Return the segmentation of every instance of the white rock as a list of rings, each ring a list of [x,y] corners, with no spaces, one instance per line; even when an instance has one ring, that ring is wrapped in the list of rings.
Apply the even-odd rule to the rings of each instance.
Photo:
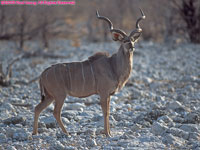
[[[3,104],[2,108],[3,107],[11,112],[14,112],[15,110],[15,109],[12,104],[8,103],[7,103]]]
[[[144,106],[136,105],[134,109],[136,111],[144,111],[145,109],[145,107]]]
[[[2,133],[0,133],[0,143],[2,143],[6,142],[7,138],[5,137],[7,136]]]
[[[20,140],[18,141],[23,141],[28,140],[29,135],[28,135],[27,131],[26,131],[23,129],[19,129],[15,131],[13,135],[13,139]]]
[[[200,121],[200,117],[197,113],[191,112],[192,113],[188,113],[185,117],[184,116],[185,122],[194,124],[199,122]]]
[[[118,140],[117,145],[124,148],[128,148],[128,146],[130,143],[130,142],[123,140],[120,141],[119,142]]]
[[[131,110],[131,106],[132,108],[131,104],[126,104],[126,108],[129,110]]]
[[[71,104],[65,105],[67,106],[63,109],[70,110],[81,110],[82,111],[85,106],[84,104],[78,103],[73,103],[75,104]]]
[[[193,132],[189,133],[189,140],[194,141],[192,140],[199,141],[200,137],[200,134],[198,133]]]
[[[198,129],[196,124],[184,124],[179,127],[179,128],[185,131],[190,132],[198,132],[199,134],[200,131]]]
[[[16,103],[18,103],[22,101],[23,100],[17,97],[12,97],[11,100],[11,102]]]
[[[140,98],[143,94],[142,91],[139,90],[135,88],[131,89],[131,97],[132,99],[136,99]]]
[[[168,127],[158,122],[154,122],[151,128],[153,134],[154,133],[156,135],[161,135],[167,131]]]
[[[167,135],[163,137],[163,142],[167,144],[170,144],[171,146],[171,144],[175,146],[179,147],[185,143],[182,143],[182,141],[180,141],[180,138],[176,137],[171,134],[167,134]]]
[[[145,84],[149,84],[153,82],[153,80],[152,79],[148,77],[144,77],[143,80]]]
[[[71,146],[65,146],[65,149],[63,150],[79,150],[75,147]]]
[[[165,97],[163,96],[156,96],[156,100],[159,101],[165,101]]]
[[[184,118],[177,116],[176,115],[173,119],[174,122],[179,123],[183,123],[184,122]]]
[[[184,109],[184,107],[180,102],[176,101],[169,103],[168,108],[174,110],[180,109]]]
[[[49,116],[51,117],[41,117],[41,119],[45,124],[47,128],[55,128],[56,126],[56,120],[54,116]]]
[[[160,117],[156,120],[158,121],[162,121],[161,120],[165,122],[166,123],[174,122],[173,121],[169,116],[165,115]]]
[[[8,150],[17,150],[14,146],[10,146],[10,145],[6,147]]]
[[[17,116],[15,117],[13,117],[3,120],[4,124],[10,125],[11,124],[24,124],[26,119],[24,118],[26,117]]]
[[[7,138],[13,138],[13,134],[14,134],[16,130],[13,128],[9,128],[6,130],[6,134]]]
[[[184,102],[185,100],[185,96],[181,94],[179,94],[176,99],[179,101]]]
[[[186,132],[180,129],[172,127],[172,128],[169,129],[169,131],[172,135],[177,136],[186,140],[188,140],[189,136],[189,132]]]
[[[38,122],[38,128],[46,128],[46,124],[43,122]]]
[[[62,116],[62,120],[64,124],[70,124],[70,122],[67,118],[63,117]]]
[[[78,115],[78,112],[73,110],[65,110],[67,111],[63,111],[61,114],[61,116],[66,118],[70,120],[74,118],[74,117]]]
[[[87,129],[84,134],[94,137],[96,136],[96,129]]]
[[[53,112],[54,108],[54,105],[52,104],[48,106],[46,110],[49,112]]]
[[[156,103],[151,103],[150,105],[152,110],[156,110],[160,109],[161,106]]]
[[[132,131],[135,132],[139,131],[142,127],[140,124],[134,124],[131,128]]]
[[[156,82],[152,82],[151,84],[150,82],[150,88],[151,90],[155,90],[159,88],[160,84],[161,83]]]
[[[59,141],[52,141],[51,145],[50,150],[65,150],[65,146]]]
[[[90,138],[86,140],[86,142],[87,146],[92,147],[96,146],[97,144],[95,140],[96,139],[90,139]]]

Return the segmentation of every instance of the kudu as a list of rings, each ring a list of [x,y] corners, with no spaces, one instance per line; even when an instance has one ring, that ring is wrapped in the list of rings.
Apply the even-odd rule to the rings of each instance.
[[[67,95],[81,98],[96,94],[100,95],[100,103],[102,108],[104,119],[104,130],[106,135],[110,136],[109,116],[110,110],[109,106],[110,104],[110,96],[123,87],[127,81],[130,75],[132,67],[132,60],[134,49],[134,43],[137,41],[141,34],[142,30],[139,25],[139,22],[145,18],[144,13],[140,9],[142,16],[136,21],[136,29],[131,32],[129,36],[123,31],[118,29],[114,29],[112,22],[108,18],[103,16],[99,16],[98,10],[96,13],[97,18],[106,21],[109,25],[110,32],[113,36],[113,40],[121,42],[121,45],[117,53],[114,53],[111,57],[106,53],[99,52],[88,58],[88,60],[81,62],[63,63],[54,65],[46,69],[41,75],[39,81],[41,93],[41,101],[35,108],[34,125],[33,134],[37,134],[38,130],[38,119],[41,112],[49,105],[55,100],[55,106],[53,114],[57,121],[63,132],[68,135],[68,133],[63,124],[61,117],[61,112],[64,101]]]

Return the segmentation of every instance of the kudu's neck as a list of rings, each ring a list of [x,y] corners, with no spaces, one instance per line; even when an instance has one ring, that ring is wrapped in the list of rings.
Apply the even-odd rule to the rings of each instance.
[[[122,84],[127,81],[128,78],[131,72],[132,67],[132,63],[133,53],[126,54],[124,49],[123,45],[121,45],[117,53],[113,54],[111,58],[114,72],[119,82],[123,83]]]

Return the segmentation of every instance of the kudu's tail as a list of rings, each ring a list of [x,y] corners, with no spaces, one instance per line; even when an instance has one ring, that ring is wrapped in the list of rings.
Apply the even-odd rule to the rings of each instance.
[[[44,86],[42,84],[41,77],[39,80],[40,90],[41,94],[40,92],[41,96],[41,101],[44,101],[45,99],[45,95]]]

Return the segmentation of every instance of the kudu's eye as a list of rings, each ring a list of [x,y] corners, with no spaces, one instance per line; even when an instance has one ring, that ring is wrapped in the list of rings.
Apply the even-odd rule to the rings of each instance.
[[[131,50],[131,52],[135,50],[134,43],[130,41],[128,44],[128,48],[130,52]]]
[[[124,45],[127,51],[128,52],[133,51],[133,48],[134,44],[133,46],[130,40],[126,40],[128,41],[124,41]]]

